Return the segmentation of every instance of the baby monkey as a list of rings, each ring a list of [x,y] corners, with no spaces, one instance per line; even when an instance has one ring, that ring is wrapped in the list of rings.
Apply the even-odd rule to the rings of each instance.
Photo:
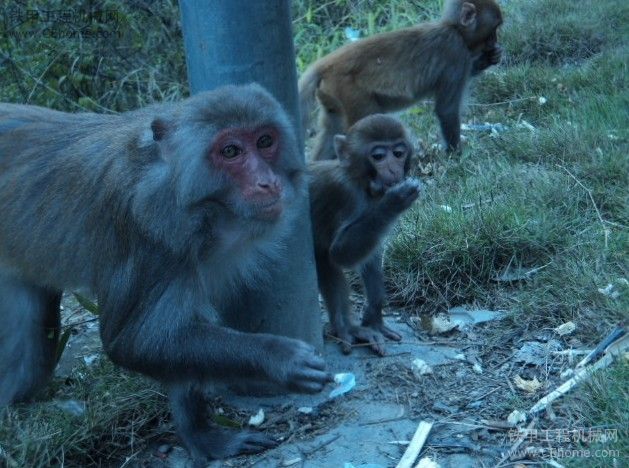
[[[385,338],[399,341],[402,337],[383,323],[382,312],[386,294],[382,266],[383,240],[400,215],[412,205],[419,195],[420,182],[408,177],[413,149],[403,125],[395,118],[382,114],[373,114],[360,120],[348,129],[347,134],[334,136],[334,148],[338,159],[309,162],[309,190],[317,272],[319,288],[328,311],[333,335],[340,340],[343,352],[348,355],[354,342],[365,342],[379,355],[385,355]],[[354,269],[360,274],[367,298],[360,326],[353,322],[350,315],[349,288],[344,273],[344,269]]]

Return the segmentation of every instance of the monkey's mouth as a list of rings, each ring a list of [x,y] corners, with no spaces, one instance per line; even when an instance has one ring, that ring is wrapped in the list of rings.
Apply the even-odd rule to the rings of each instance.
[[[274,220],[280,217],[282,213],[283,209],[283,204],[281,198],[257,205],[256,208],[257,217],[264,220]]]

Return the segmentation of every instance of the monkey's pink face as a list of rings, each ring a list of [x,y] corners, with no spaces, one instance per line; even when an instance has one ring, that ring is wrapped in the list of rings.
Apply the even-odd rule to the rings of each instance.
[[[374,194],[382,193],[392,186],[401,182],[405,176],[406,161],[410,156],[410,151],[405,142],[401,141],[393,144],[375,144],[371,149],[369,153],[369,158],[372,165],[375,170],[375,175],[370,184],[370,188]]]
[[[262,127],[254,129],[228,128],[219,132],[210,151],[210,159],[215,168],[225,171],[235,184],[239,200],[243,204],[245,209],[252,217],[270,221],[277,220],[283,211],[282,192],[283,192],[282,181],[274,169],[279,156],[279,132],[273,127]]]

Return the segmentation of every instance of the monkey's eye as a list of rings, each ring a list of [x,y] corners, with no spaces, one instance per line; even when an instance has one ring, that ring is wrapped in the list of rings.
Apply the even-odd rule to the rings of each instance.
[[[373,151],[371,155],[372,159],[373,159],[376,161],[380,161],[386,158],[386,152],[380,151]]]
[[[396,158],[400,158],[404,157],[407,153],[407,148],[403,145],[397,145],[392,149],[393,154]]]
[[[263,134],[257,141],[257,148],[262,149],[268,148],[272,146],[274,142],[273,137],[267,134]]]
[[[221,151],[222,156],[226,158],[227,159],[231,159],[236,157],[242,153],[242,149],[237,146],[232,144],[233,145],[228,145],[224,147]]]

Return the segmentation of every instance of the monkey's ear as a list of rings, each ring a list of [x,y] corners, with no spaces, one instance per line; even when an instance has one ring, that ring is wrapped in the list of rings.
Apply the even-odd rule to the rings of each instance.
[[[339,160],[343,160],[347,159],[346,156],[346,136],[344,135],[338,134],[334,136],[333,143],[335,152]]]
[[[158,117],[153,120],[151,124],[152,138],[155,141],[159,141],[163,140],[166,135],[171,131],[172,127],[171,123],[163,119]]]
[[[476,20],[476,8],[474,4],[468,2],[464,2],[461,6],[460,19],[459,18],[460,24],[464,27],[474,27]]]

